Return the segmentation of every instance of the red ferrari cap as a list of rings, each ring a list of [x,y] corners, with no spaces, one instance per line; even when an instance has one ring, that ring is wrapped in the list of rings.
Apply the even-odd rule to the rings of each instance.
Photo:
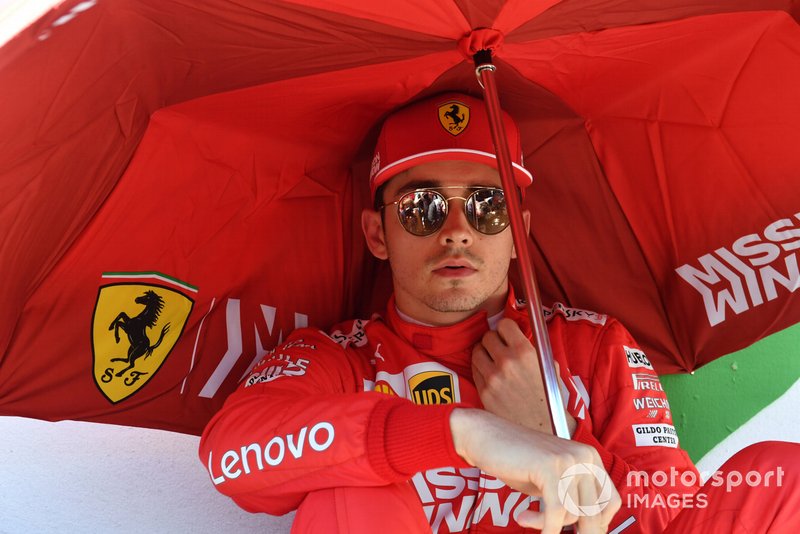
[[[414,103],[396,111],[385,120],[380,133],[370,171],[370,189],[373,200],[378,187],[400,172],[417,165],[433,161],[456,160],[479,162],[497,168],[497,161],[484,102],[477,98],[458,93],[446,93]],[[516,182],[522,189],[531,184],[533,179],[531,173],[524,168],[518,127],[509,114],[503,112],[503,119]]]

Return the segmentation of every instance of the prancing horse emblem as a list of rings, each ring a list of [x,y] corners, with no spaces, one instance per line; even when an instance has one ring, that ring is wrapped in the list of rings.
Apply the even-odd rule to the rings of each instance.
[[[151,344],[146,332],[146,328],[153,328],[156,324],[164,305],[164,300],[152,290],[148,290],[142,295],[136,298],[135,302],[144,306],[143,310],[132,319],[124,312],[119,313],[109,327],[109,331],[113,329],[116,342],[120,342],[119,330],[122,329],[126,333],[130,345],[125,358],[111,358],[110,362],[124,361],[129,365],[118,372],[114,375],[119,378],[126,372],[134,367],[137,359],[143,356],[149,357],[157,347],[159,347],[165,335],[169,331],[170,323],[168,322],[163,326],[159,337],[155,344]]]
[[[438,116],[440,123],[448,133],[454,136],[461,134],[468,126],[470,118],[470,108],[466,105],[460,102],[454,101],[449,101],[438,106]]]
[[[138,283],[119,283],[104,286],[100,288],[92,322],[93,373],[96,384],[104,396],[112,403],[120,402],[140,389],[153,378],[173,349],[180,337],[193,307],[193,300],[177,290],[159,285]]]

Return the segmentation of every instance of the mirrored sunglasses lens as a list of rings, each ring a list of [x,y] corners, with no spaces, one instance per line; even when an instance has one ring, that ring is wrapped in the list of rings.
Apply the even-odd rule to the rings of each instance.
[[[504,193],[501,189],[491,188],[477,189],[470,197],[465,207],[468,219],[477,230],[482,233],[491,235],[496,234],[504,230],[509,225],[509,220]]]
[[[447,212],[447,206],[444,197],[437,192],[424,190],[410,192],[402,197],[398,203],[398,213],[401,224],[409,232],[415,235],[422,236],[429,235],[435,232],[441,227]]]

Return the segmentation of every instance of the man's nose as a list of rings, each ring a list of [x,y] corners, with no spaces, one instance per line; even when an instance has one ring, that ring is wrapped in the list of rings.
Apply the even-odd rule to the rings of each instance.
[[[440,244],[444,246],[471,246],[474,236],[472,227],[467,220],[462,199],[451,198],[448,203],[448,214],[439,235]]]

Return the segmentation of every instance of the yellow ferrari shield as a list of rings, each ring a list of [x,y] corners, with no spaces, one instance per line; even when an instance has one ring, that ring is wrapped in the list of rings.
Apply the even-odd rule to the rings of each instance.
[[[122,401],[143,387],[157,372],[179,339],[193,306],[193,301],[178,291],[161,286],[131,283],[121,283],[100,287],[94,313],[92,331],[95,382],[106,398],[114,404]]]
[[[468,106],[458,101],[449,101],[438,106],[438,115],[440,123],[450,134],[456,136],[462,133],[467,127],[470,117],[470,110]]]

